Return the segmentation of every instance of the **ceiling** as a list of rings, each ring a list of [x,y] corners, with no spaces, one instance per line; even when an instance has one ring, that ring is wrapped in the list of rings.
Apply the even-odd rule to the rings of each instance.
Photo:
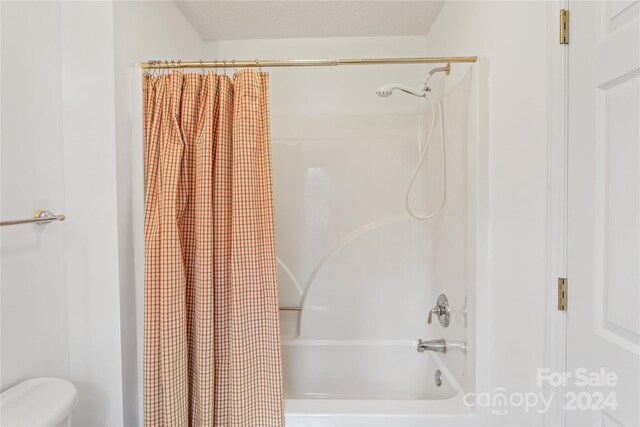
[[[278,1],[243,1],[239,0],[219,1],[186,1],[174,0],[178,7],[205,41],[222,40],[289,38],[344,37],[379,36],[401,36],[426,35],[444,5],[444,1],[427,0],[415,1],[354,1],[350,0],[332,1],[321,0],[311,1],[284,0]]]

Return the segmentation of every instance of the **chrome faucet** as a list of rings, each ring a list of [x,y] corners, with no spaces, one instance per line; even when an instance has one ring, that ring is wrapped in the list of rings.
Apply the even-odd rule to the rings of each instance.
[[[448,341],[443,338],[443,339],[424,341],[421,339],[418,340],[417,351],[420,352],[431,351],[435,352],[446,353],[450,350],[455,351],[461,351],[466,354],[467,348],[467,343],[463,341]]]
[[[421,339],[419,339],[417,349],[418,352],[431,351],[443,353],[447,353],[447,344],[445,339],[434,340],[428,341],[424,341]]]

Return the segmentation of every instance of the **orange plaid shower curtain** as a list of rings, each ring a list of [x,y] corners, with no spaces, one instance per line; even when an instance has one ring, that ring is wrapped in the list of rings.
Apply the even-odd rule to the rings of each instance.
[[[210,426],[267,427],[284,425],[276,278],[268,88],[268,74],[242,69],[232,78],[210,71],[207,75],[174,73],[144,77],[145,185],[144,421],[145,426]]]

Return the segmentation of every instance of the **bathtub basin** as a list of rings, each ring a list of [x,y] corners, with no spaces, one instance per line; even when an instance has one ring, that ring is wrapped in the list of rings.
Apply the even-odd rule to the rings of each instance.
[[[417,353],[414,341],[344,341],[295,339],[283,341],[282,350],[286,421],[288,427],[303,426],[411,426],[470,425],[475,412],[464,403],[462,388],[449,373],[438,355],[431,353]],[[442,374],[442,385],[436,386],[435,374],[438,369]]]

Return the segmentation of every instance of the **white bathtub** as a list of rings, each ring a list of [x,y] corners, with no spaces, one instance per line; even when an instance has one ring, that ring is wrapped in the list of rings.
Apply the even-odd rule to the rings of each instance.
[[[285,340],[282,347],[286,421],[288,427],[303,426],[415,426],[470,425],[473,411],[464,404],[462,387],[454,381],[437,354],[416,352],[416,342],[408,341],[338,341],[316,340]],[[442,386],[436,386],[434,376],[437,369],[442,372]]]

